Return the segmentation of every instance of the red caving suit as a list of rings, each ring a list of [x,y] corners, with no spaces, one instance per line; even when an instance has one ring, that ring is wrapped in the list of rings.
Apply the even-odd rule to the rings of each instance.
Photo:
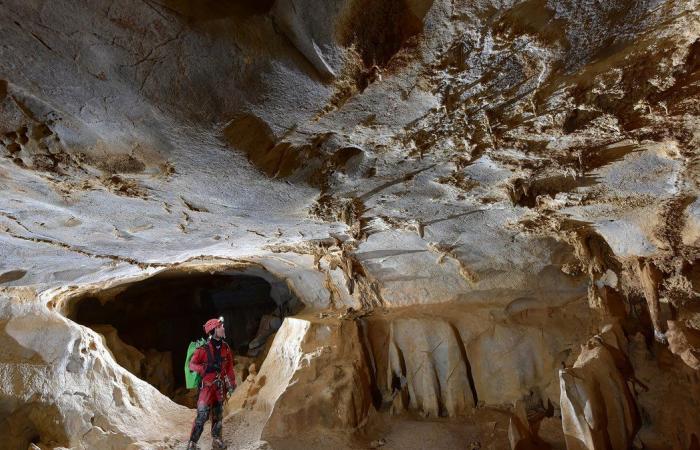
[[[215,440],[221,440],[221,427],[224,397],[226,390],[236,388],[235,373],[233,367],[233,353],[228,345],[222,339],[219,346],[215,345],[215,339],[211,339],[206,344],[196,349],[190,361],[189,369],[202,375],[202,381],[197,402],[197,415],[194,422],[190,439],[191,442],[197,442],[203,430],[204,425],[211,413],[212,427],[212,435]],[[207,346],[210,352],[210,356],[207,355]],[[217,364],[219,369],[214,369]]]
[[[233,367],[233,353],[227,343],[222,341],[220,353],[220,372],[207,371],[207,353],[204,345],[196,349],[190,361],[189,368],[193,371],[199,373],[202,377],[202,386],[200,390],[197,405],[204,404],[208,406],[212,406],[218,402],[223,402],[225,389],[229,387],[236,387],[235,373]],[[214,360],[218,359],[212,339],[205,345],[209,347]],[[217,378],[221,379],[225,384],[218,388],[214,382]]]

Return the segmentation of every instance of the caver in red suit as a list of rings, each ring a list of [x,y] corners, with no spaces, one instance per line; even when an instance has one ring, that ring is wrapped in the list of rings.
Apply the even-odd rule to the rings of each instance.
[[[200,385],[197,403],[197,414],[192,429],[188,449],[196,449],[196,443],[200,437],[206,421],[211,413],[212,427],[212,433],[214,448],[225,448],[221,437],[222,431],[222,421],[223,403],[225,399],[225,392],[230,394],[236,386],[235,374],[233,367],[233,353],[228,345],[224,340],[225,334],[222,319],[211,319],[204,324],[204,329],[210,338],[207,343],[196,349],[190,361],[189,369],[202,375],[202,381]]]

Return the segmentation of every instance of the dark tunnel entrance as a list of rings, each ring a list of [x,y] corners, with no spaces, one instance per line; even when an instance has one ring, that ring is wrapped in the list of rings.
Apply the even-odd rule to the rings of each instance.
[[[236,372],[239,379],[246,375],[248,365],[254,362],[260,364],[272,335],[280,326],[284,317],[297,313],[303,306],[283,282],[264,270],[255,268],[239,272],[197,273],[162,273],[141,281],[73,299],[68,316],[73,320],[94,330],[104,336],[105,342],[119,364],[177,402],[187,406],[193,406],[195,391],[185,389],[184,362],[189,342],[204,336],[202,325],[210,318],[223,316],[226,330],[226,340],[236,354]]]

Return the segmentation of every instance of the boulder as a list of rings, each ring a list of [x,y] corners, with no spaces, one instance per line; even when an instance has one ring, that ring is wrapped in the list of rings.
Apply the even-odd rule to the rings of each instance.
[[[585,450],[622,449],[631,448],[640,424],[636,403],[628,385],[628,374],[624,374],[619,367],[630,362],[620,362],[620,358],[627,358],[624,349],[616,346],[620,335],[618,327],[617,334],[611,329],[593,338],[583,346],[580,354],[573,367],[560,370],[559,375],[561,390],[560,402],[563,428],[568,450]]]

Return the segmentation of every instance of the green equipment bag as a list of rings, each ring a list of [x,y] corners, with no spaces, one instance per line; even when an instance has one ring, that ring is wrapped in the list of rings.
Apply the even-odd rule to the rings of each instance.
[[[202,378],[200,374],[189,369],[189,364],[192,357],[196,349],[201,346],[206,344],[206,339],[202,338],[196,341],[192,341],[189,345],[186,355],[184,367],[186,386],[187,389],[191,389],[198,388]]]

